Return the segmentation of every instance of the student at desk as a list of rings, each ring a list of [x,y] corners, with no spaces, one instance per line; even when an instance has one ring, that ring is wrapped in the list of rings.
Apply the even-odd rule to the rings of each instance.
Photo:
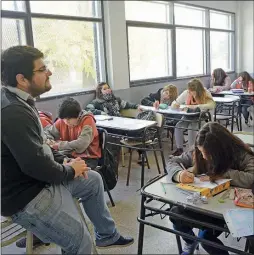
[[[171,85],[167,85],[160,89],[156,92],[154,93],[150,93],[149,96],[146,97],[141,100],[141,104],[147,106],[152,106],[156,108],[160,107],[159,106],[159,104],[166,104],[170,106],[175,99],[176,101],[176,99],[178,95],[177,88],[175,85],[169,84]]]
[[[188,111],[200,111],[204,109],[215,109],[215,103],[209,91],[205,89],[202,83],[199,79],[192,79],[188,84],[188,89],[183,92],[172,104],[172,108],[179,108],[181,104],[185,104]],[[194,144],[195,138],[197,131],[192,130],[198,128],[197,119],[198,121],[199,116],[184,116],[181,121],[176,124],[175,133],[175,137],[177,149],[173,154],[175,156],[181,155],[183,152],[183,142],[184,138],[183,133],[184,128],[189,128],[188,133],[188,143],[190,148]],[[193,120],[193,122],[188,122],[188,121]],[[184,120],[189,120],[185,122]]]
[[[213,93],[218,93],[218,92],[230,90],[231,80],[230,78],[222,68],[218,68],[214,69],[211,77],[210,88],[209,90]]]
[[[207,174],[211,181],[222,178],[231,178],[231,185],[244,188],[251,188],[254,181],[254,152],[238,138],[231,133],[224,127],[219,124],[214,122],[211,122],[204,125],[198,133],[195,143],[195,149],[191,149],[180,156],[170,159],[167,166],[168,173],[171,175],[174,182],[187,183],[192,183],[194,180],[194,175],[201,174]],[[171,209],[174,213],[180,214],[206,222],[220,226],[225,226],[225,221],[212,218],[210,218],[201,214],[186,210],[181,207],[176,206]],[[217,238],[221,233],[220,231],[214,231],[207,228],[203,228],[199,236],[205,239],[221,244],[223,243]],[[171,219],[174,225],[174,229],[183,232],[194,235],[192,229],[194,226],[177,219]],[[211,255],[228,255],[229,253],[207,245],[202,244],[203,248]],[[185,242],[185,246],[182,255],[189,255],[195,244],[193,241],[183,238]],[[183,170],[180,166],[180,162],[184,167],[188,170]]]
[[[96,89],[96,98],[86,106],[86,110],[91,112],[95,115],[104,115],[117,116],[121,116],[120,110],[123,109],[138,109],[139,105],[134,103],[131,103],[121,99],[121,98],[115,96],[112,90],[109,85],[105,82],[100,82],[102,83],[99,83]]]
[[[47,128],[46,133],[48,138],[56,141],[51,144],[52,147],[57,150],[70,157],[76,158],[79,157],[85,160],[86,164],[93,169],[97,168],[98,160],[101,156],[101,149],[99,145],[99,136],[98,131],[96,127],[94,116],[85,111],[82,111],[79,102],[72,98],[68,98],[64,100],[59,109],[59,117],[57,121],[51,126]]]
[[[243,89],[247,92],[254,92],[254,80],[250,75],[248,72],[244,71],[245,72],[240,73],[239,77],[231,84],[231,89]],[[241,99],[242,109],[242,113],[244,117],[246,125],[247,123],[248,125],[249,114],[250,116],[248,109],[254,102],[254,97],[246,97],[248,98]],[[252,118],[251,115],[250,117]]]

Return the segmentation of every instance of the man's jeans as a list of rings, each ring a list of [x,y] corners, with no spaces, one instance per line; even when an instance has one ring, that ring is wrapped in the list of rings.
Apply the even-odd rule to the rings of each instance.
[[[120,236],[116,229],[115,224],[110,214],[104,198],[104,189],[101,177],[96,171],[88,171],[88,180],[83,177],[79,177],[71,181],[58,185],[48,185],[22,210],[12,216],[12,220],[16,223],[22,226],[33,233],[44,242],[51,242],[56,244],[62,248],[63,252],[70,254],[91,254],[92,247],[92,243],[90,235],[86,227],[80,217],[76,206],[73,197],[82,199],[82,203],[86,213],[94,225],[96,238],[96,245],[101,246],[108,245],[114,243]]]

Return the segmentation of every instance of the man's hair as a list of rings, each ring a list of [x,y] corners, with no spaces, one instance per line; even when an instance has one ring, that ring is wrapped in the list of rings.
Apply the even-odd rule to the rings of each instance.
[[[81,107],[78,101],[72,98],[68,98],[64,100],[59,109],[59,118],[62,119],[78,118],[79,115],[81,111]]]
[[[3,86],[9,86],[16,87],[17,85],[16,75],[19,74],[23,74],[26,79],[31,80],[32,77],[34,73],[33,74],[34,65],[34,61],[40,58],[43,58],[44,56],[42,52],[35,48],[30,46],[15,46],[9,48],[2,52],[1,57],[1,81]]]

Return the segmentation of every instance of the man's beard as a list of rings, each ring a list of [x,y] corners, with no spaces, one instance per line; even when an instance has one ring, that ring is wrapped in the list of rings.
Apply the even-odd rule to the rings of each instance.
[[[42,87],[40,87],[36,85],[32,81],[29,88],[31,96],[35,98],[51,90],[52,87],[51,86],[49,83],[46,83],[50,80],[48,78],[45,82],[44,86]]]

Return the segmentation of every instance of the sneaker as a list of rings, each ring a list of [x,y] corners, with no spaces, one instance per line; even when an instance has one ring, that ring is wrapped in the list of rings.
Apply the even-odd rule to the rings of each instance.
[[[36,246],[44,245],[48,246],[51,244],[49,243],[45,243],[39,239],[39,238],[34,235],[33,236],[33,247],[38,247]],[[20,240],[16,242],[16,246],[19,248],[26,248],[26,238],[24,238],[20,239]]]
[[[126,237],[120,236],[118,240],[112,244],[104,246],[95,246],[100,249],[109,248],[122,247],[126,247],[134,243],[134,239],[131,237]]]
[[[178,149],[173,153],[171,154],[174,156],[179,156],[183,153],[183,149]]]
[[[185,242],[185,244],[182,252],[181,255],[192,255],[194,251],[193,246],[194,244],[193,243],[189,244]]]

